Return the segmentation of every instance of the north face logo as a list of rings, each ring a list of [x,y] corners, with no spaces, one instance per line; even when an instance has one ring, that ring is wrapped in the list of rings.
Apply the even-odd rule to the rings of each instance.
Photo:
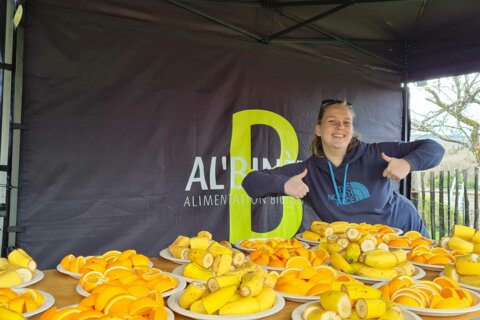
[[[362,184],[358,182],[350,182],[346,184],[346,192],[345,201],[346,201],[345,205],[349,205],[368,198],[371,196],[367,188]],[[337,206],[342,206],[341,202],[343,199],[343,188],[339,186],[339,194],[340,198],[338,202],[335,194],[329,194],[328,199],[336,202]]]

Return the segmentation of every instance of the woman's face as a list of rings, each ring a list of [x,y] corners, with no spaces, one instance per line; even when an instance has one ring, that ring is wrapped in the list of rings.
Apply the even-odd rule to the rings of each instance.
[[[340,104],[336,104],[328,107],[323,116],[320,123],[316,125],[315,130],[317,136],[321,137],[323,146],[324,149],[339,150],[346,150],[353,136],[353,115],[350,109],[344,105]]]

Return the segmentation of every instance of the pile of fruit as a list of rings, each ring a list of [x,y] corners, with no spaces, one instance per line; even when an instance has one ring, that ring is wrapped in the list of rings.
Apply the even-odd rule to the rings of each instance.
[[[196,250],[205,250],[210,249],[210,252],[215,255],[222,253],[232,253],[232,246],[230,242],[226,241],[221,241],[219,242],[214,240],[212,235],[209,231],[202,230],[197,233],[198,236],[190,237],[183,235],[178,235],[176,239],[168,246],[168,250],[172,256],[179,259],[188,260],[190,259],[189,251],[193,249]]]
[[[37,268],[37,265],[33,258],[26,252],[20,248],[12,251],[8,254],[7,258],[0,258],[0,287],[10,287],[14,286],[30,281],[34,276],[34,274]]]
[[[33,311],[39,308],[44,302],[44,298],[42,294],[36,290],[32,289],[26,289],[19,294],[16,292],[8,288],[0,288],[0,302],[3,306],[20,314]]]
[[[306,267],[302,269],[294,268],[286,269],[280,273],[275,285],[275,290],[291,295],[310,296],[317,296],[326,291],[333,290],[339,290],[343,284],[352,283],[362,284],[362,283],[354,279],[350,274],[338,273],[338,271],[329,266],[323,265],[314,267]]]
[[[42,314],[40,320],[73,319],[79,320],[86,319],[97,319],[104,320],[118,319],[141,320],[163,320],[167,319],[168,314],[164,307],[163,297],[154,291],[147,293],[137,286],[128,286],[102,285],[91,295],[81,301],[77,307],[67,307],[60,309],[54,307]]]
[[[109,251],[100,256],[75,256],[70,254],[62,258],[60,265],[66,270],[75,273],[84,274],[91,271],[97,271],[103,273],[108,269],[115,266],[122,266],[128,268],[132,268],[142,266],[148,266],[151,262],[148,257],[142,254],[138,254],[135,249],[128,249],[122,252],[115,250]]]
[[[188,285],[184,292],[179,297],[179,306],[192,312],[212,315],[241,315],[257,313],[270,309],[274,305],[276,297],[273,288],[277,277],[271,275],[261,268],[250,262],[246,262],[243,266],[234,271],[209,278],[206,284],[194,281]]]
[[[475,253],[480,253],[480,228],[478,230],[468,226],[458,225],[454,225],[452,228],[451,236],[443,237],[440,240],[440,246],[445,249],[458,251],[464,254]]]
[[[91,271],[85,274],[80,278],[79,283],[86,292],[95,293],[103,289],[104,285],[111,286],[113,285],[123,287],[125,290],[131,287],[146,294],[152,291],[159,294],[176,288],[179,284],[176,278],[169,274],[167,274],[156,268],[152,268],[145,266],[136,267],[132,269],[121,266],[112,266],[102,273],[98,271]]]
[[[243,252],[222,244],[216,241],[212,240],[212,235],[206,231],[201,231],[199,236],[189,238],[184,236],[179,236],[169,247],[169,252],[182,252],[181,256],[185,259],[189,259],[191,261],[185,265],[182,274],[186,277],[197,280],[206,280],[212,277],[224,274],[241,266],[245,261],[245,256]],[[181,247],[181,250],[176,249]]]
[[[445,275],[457,282],[458,282],[477,287],[480,287],[480,265],[479,256],[476,254],[469,254],[457,256],[455,262],[452,264],[446,264],[444,271]]]
[[[377,235],[388,234],[394,234],[395,230],[387,225],[379,224],[372,225],[367,223],[351,223],[343,221],[338,221],[330,223],[325,222],[321,221],[312,221],[310,228],[302,233],[302,238],[306,240],[310,240],[314,241],[325,242],[327,237],[334,234],[345,234],[347,229],[354,228],[359,231],[360,235],[373,234]]]
[[[412,248],[419,245],[432,246],[436,242],[432,239],[422,236],[422,234],[417,231],[408,231],[402,236],[395,234],[387,234],[382,236],[381,239],[383,242],[392,247],[408,248]]]
[[[391,280],[390,282],[379,287],[385,297],[399,304],[419,308],[446,309],[451,309],[468,308],[474,304],[471,294],[465,289],[460,287],[458,283],[450,278],[442,276],[436,278],[431,281],[425,280],[413,281],[411,277],[405,276],[400,276]]]
[[[407,254],[407,260],[423,264],[427,264],[443,266],[455,262],[455,257],[463,253],[456,251],[449,251],[446,249],[438,247],[431,248],[425,245],[419,245],[412,248]]]
[[[361,284],[351,284],[347,285],[343,285],[340,290],[331,290],[320,294],[320,301],[309,305],[305,308],[302,316],[303,320],[329,319],[333,320],[350,319],[367,319],[390,320],[401,320],[403,317],[401,310],[395,303],[383,297],[380,290]]]
[[[292,240],[287,240],[276,243],[275,242],[267,241],[256,250],[249,255],[250,259],[256,263],[261,265],[280,268],[301,268],[309,266],[315,266],[323,264],[324,262],[328,260],[329,256],[328,252],[322,248],[315,250],[305,249],[297,239],[290,239]]]

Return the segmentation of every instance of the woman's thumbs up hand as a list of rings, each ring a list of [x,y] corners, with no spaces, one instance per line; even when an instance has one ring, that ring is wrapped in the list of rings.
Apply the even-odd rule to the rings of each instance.
[[[381,154],[381,158],[387,162],[387,166],[383,172],[383,177],[389,179],[398,181],[404,178],[408,175],[411,170],[411,164],[406,160],[387,156],[383,151]]]
[[[304,197],[309,191],[309,190],[308,186],[304,183],[302,179],[307,175],[308,171],[306,168],[303,172],[290,178],[285,184],[284,186],[284,190],[285,194],[297,198],[295,199],[300,199]]]

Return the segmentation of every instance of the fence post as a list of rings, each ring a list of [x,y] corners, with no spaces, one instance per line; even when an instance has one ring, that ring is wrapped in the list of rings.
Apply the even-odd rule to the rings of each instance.
[[[432,239],[436,239],[438,237],[434,236],[436,235],[435,216],[435,178],[434,173],[432,170],[430,173],[430,213],[431,231],[431,235]]]
[[[450,192],[451,186],[450,175],[450,171],[447,171],[447,230],[451,230],[451,217],[451,212],[450,208],[451,204],[451,197]]]
[[[426,202],[425,182],[424,181],[425,173],[423,172],[421,172],[421,185],[422,203],[422,218],[426,224],[425,202]]]
[[[463,170],[462,173],[463,177],[463,181],[464,189],[463,187],[464,195],[464,217],[463,221],[465,226],[470,226],[470,219],[469,208],[468,189],[467,191],[468,185],[467,187],[468,177],[467,170]]]
[[[479,181],[479,167],[475,167],[474,170],[474,228],[478,229],[479,227],[479,205],[478,201],[479,201],[478,195],[479,189],[478,191]]]
[[[459,224],[459,170],[457,169],[455,169],[455,194],[454,213],[454,224]]]
[[[444,204],[444,171],[440,171],[439,178],[439,228],[440,238],[444,236],[445,236],[445,225]]]

